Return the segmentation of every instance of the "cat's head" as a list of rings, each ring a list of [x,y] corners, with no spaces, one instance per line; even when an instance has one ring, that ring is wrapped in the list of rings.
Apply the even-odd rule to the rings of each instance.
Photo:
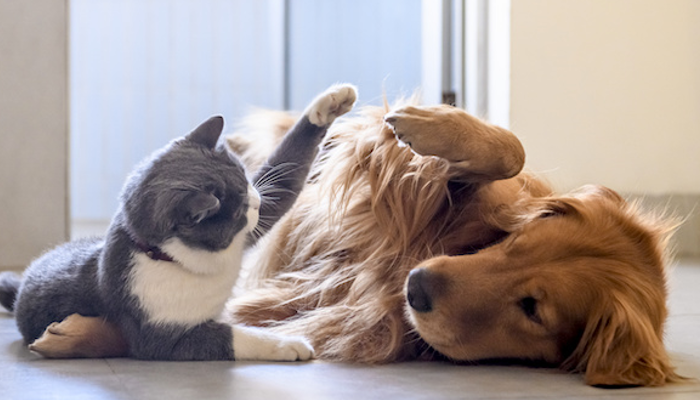
[[[207,120],[186,136],[176,140],[157,152],[137,168],[127,181],[122,194],[122,210],[128,230],[137,239],[153,246],[159,246],[168,239],[177,238],[190,247],[210,251],[218,251],[228,247],[237,234],[247,234],[257,224],[260,197],[248,182],[242,163],[224,146],[217,144],[223,128],[223,118],[218,116]]]

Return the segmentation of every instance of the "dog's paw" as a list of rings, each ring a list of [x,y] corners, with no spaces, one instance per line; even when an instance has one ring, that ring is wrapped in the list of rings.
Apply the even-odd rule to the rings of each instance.
[[[28,346],[29,350],[47,358],[71,358],[76,357],[82,341],[80,332],[74,330],[70,320],[72,316],[61,322],[55,322],[48,326],[42,335]]]
[[[450,126],[450,116],[445,113],[445,109],[441,106],[433,107],[423,107],[405,106],[392,111],[385,115],[384,120],[392,130],[401,145],[408,145],[416,154],[427,156],[436,156],[445,158],[454,162],[454,158],[459,156],[455,155],[455,141],[461,138],[456,126]]]
[[[357,97],[357,91],[356,87],[350,84],[338,84],[332,86],[315,98],[303,114],[307,115],[311,123],[317,126],[328,126],[338,117],[346,113],[352,109]]]
[[[513,133],[503,128],[488,123],[468,114],[462,109],[445,105],[415,107],[407,105],[385,114],[384,121],[394,133],[398,140],[411,147],[414,152],[423,156],[435,156],[445,159],[460,170],[463,176],[477,176],[481,179],[499,180],[511,177],[518,173],[523,167],[525,156],[521,143]]]
[[[291,361],[305,361],[311,359],[314,354],[313,349],[309,343],[304,338],[292,336],[287,336],[274,333],[264,328],[260,328],[241,326],[233,326],[233,337],[234,359],[239,360]]]

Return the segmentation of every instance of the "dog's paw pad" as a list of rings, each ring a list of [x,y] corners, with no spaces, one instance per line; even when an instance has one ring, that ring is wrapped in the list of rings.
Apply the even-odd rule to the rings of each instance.
[[[300,337],[288,336],[277,334],[263,328],[256,328],[240,326],[233,327],[233,336],[234,358],[238,360],[292,361],[305,361],[311,359],[314,354],[313,349],[306,339]]]
[[[335,119],[351,110],[357,98],[357,90],[354,85],[346,84],[339,84],[330,87],[316,98],[307,109],[305,113],[308,117],[311,123],[318,126],[326,126],[331,124]]]

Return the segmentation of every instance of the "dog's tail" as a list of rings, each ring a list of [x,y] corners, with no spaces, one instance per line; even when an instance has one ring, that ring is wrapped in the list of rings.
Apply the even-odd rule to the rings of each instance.
[[[14,311],[14,305],[21,282],[21,277],[17,274],[13,272],[2,272],[0,275],[0,304],[8,310],[10,311]]]

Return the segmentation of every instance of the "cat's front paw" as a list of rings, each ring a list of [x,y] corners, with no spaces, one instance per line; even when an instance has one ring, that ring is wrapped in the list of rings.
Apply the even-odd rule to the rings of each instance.
[[[234,359],[239,360],[289,361],[305,361],[311,359],[314,354],[312,346],[304,338],[292,336],[286,336],[272,332],[264,328],[260,328],[241,326],[233,326],[233,341]]]
[[[351,110],[357,98],[357,91],[356,87],[350,84],[337,84],[332,86],[314,99],[305,112],[312,124],[319,126],[326,126],[331,124],[335,119]]]

